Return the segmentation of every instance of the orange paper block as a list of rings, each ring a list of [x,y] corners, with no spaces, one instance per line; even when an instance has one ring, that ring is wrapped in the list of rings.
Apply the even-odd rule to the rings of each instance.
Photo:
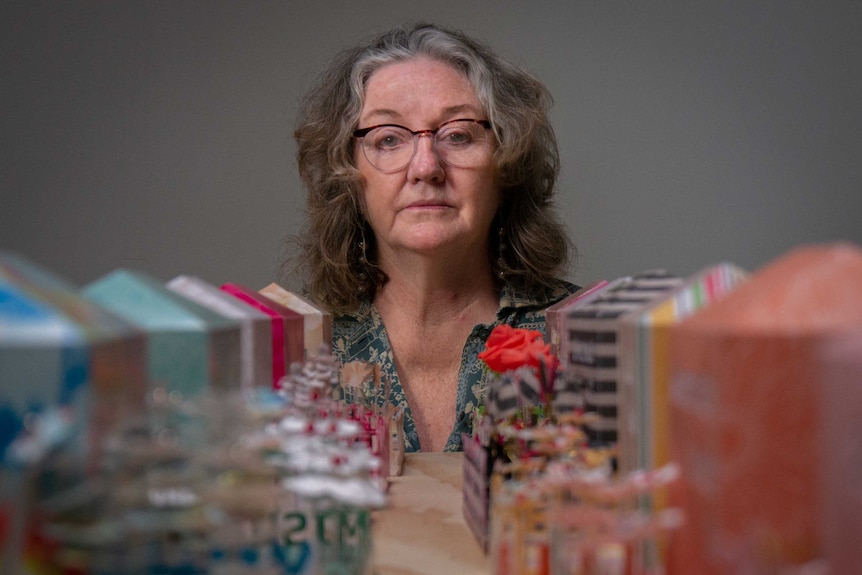
[[[325,345],[328,351],[331,346],[332,332],[332,314],[317,307],[297,294],[286,290],[273,282],[260,290],[261,294],[304,316],[304,346],[307,357],[317,354],[320,348]]]
[[[817,371],[818,349],[829,336],[862,326],[862,251],[853,245],[841,244],[798,248],[765,267],[723,299],[675,326],[671,333],[671,452],[684,471],[676,497],[689,518],[672,545],[671,573],[723,574],[742,572],[779,572],[782,568],[801,565],[822,556],[820,491],[823,483],[823,451],[836,447],[818,442],[824,423],[821,408],[824,387]]]
[[[273,388],[277,388],[279,380],[285,375],[290,365],[295,362],[302,362],[304,358],[304,328],[302,315],[264,296],[258,292],[238,284],[228,283],[221,286],[222,290],[247,303],[272,318],[272,382]]]

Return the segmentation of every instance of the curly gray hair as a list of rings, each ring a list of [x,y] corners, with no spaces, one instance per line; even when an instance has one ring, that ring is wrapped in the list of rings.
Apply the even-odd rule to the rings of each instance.
[[[382,66],[423,56],[441,60],[466,75],[491,122],[496,143],[494,160],[497,180],[502,190],[502,202],[493,227],[501,229],[508,246],[501,258],[489,253],[493,266],[518,288],[529,290],[557,285],[557,278],[564,274],[574,249],[554,211],[552,198],[559,169],[559,158],[555,135],[547,114],[553,99],[542,82],[499,56],[488,47],[462,33],[427,24],[394,28],[338,55],[303,101],[295,132],[299,173],[308,194],[308,219],[304,231],[292,238],[301,250],[289,263],[303,274],[309,296],[320,305],[336,313],[354,310],[363,299],[373,298],[376,290],[387,278],[375,264],[375,239],[362,215],[352,133],[357,126],[369,77]]]

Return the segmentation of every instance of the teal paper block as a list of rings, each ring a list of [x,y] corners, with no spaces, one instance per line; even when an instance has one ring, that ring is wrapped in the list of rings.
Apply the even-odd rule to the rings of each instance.
[[[184,397],[192,397],[213,389],[234,389],[240,386],[240,325],[236,320],[220,315],[173,292],[157,280],[139,271],[119,269],[82,288],[83,296],[116,314],[147,333],[147,367],[150,386],[154,388],[163,386],[168,390],[182,393]]]

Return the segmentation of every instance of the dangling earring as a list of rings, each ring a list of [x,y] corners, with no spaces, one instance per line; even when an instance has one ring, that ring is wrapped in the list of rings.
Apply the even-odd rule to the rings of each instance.
[[[497,270],[497,275],[501,280],[505,280],[505,253],[507,246],[505,242],[504,231],[502,226],[498,228],[498,247]]]
[[[357,275],[358,285],[356,290],[360,293],[365,293],[369,287],[367,286],[368,280],[368,274],[366,270],[368,269],[368,262],[366,253],[367,245],[364,233],[364,225],[361,229],[361,238],[357,246],[359,251],[358,262],[361,270]]]

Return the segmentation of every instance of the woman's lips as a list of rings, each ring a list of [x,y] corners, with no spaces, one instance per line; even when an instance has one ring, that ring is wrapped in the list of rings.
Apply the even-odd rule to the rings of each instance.
[[[438,201],[418,201],[412,203],[407,206],[407,209],[442,209],[452,207],[444,202]]]

